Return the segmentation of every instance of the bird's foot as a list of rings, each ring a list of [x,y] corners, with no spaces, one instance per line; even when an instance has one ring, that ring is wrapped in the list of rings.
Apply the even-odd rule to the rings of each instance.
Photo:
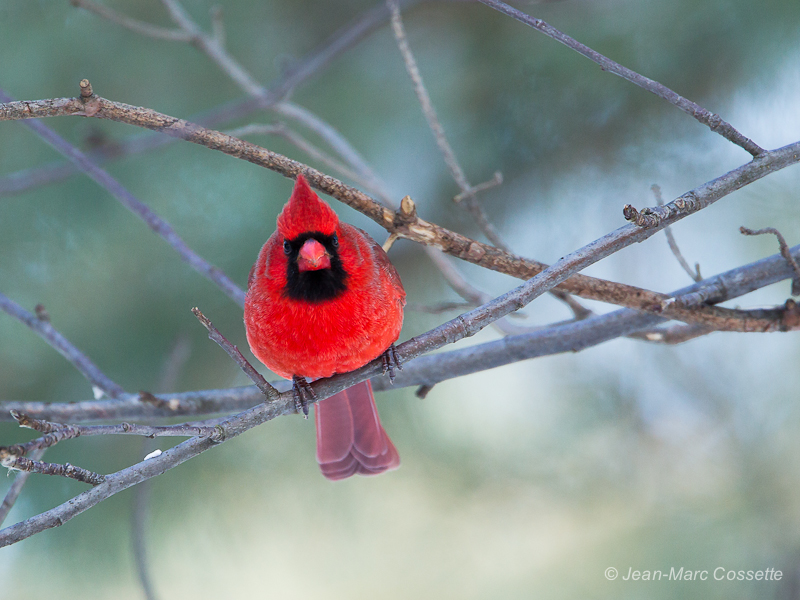
[[[391,384],[393,384],[395,376],[395,369],[399,370],[403,370],[401,362],[397,354],[396,348],[393,343],[381,356],[382,362],[382,375],[384,375],[388,372]]]
[[[315,401],[317,397],[314,391],[304,377],[295,375],[293,377],[293,388],[295,395],[295,405],[298,413],[302,412],[302,413],[307,420],[309,414],[308,401]]]

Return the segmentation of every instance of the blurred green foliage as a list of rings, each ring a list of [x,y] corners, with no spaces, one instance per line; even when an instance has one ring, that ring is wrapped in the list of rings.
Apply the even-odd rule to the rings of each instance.
[[[316,472],[312,423],[289,417],[269,423],[162,476],[153,482],[148,533],[154,584],[161,598],[272,596],[283,598],[477,598],[792,597],[797,594],[800,516],[798,336],[717,334],[675,348],[621,340],[572,356],[551,357],[439,384],[422,403],[407,388],[380,395],[380,410],[404,461],[403,469],[388,476],[330,484]],[[650,184],[659,183],[668,199],[747,161],[748,156],[668,104],[612,75],[550,39],[477,3],[424,1],[405,16],[409,39],[447,133],[472,184],[502,170],[506,183],[481,196],[487,212],[516,252],[550,262],[620,225],[623,204],[651,205]],[[190,315],[197,305],[234,344],[246,349],[240,309],[87,177],[76,175],[63,182],[0,198],[0,291],[29,309],[42,302],[56,327],[127,390],[157,390],[168,355],[178,339],[187,339],[192,351],[176,389],[218,388],[249,383]],[[774,147],[800,140],[800,4],[795,0],[672,1],[588,0],[518,5],[591,47],[722,115],[761,146]],[[0,87],[19,100],[74,96],[85,76],[100,96],[186,118],[243,95],[223,72],[190,45],[147,39],[62,2],[0,0]],[[384,25],[298,89],[291,98],[332,124],[362,152],[398,198],[410,193],[426,218],[479,238],[475,224],[449,200],[457,193],[424,121],[389,28]],[[110,162],[108,172],[171,224],[191,247],[244,287],[248,271],[290,191],[290,182],[273,173],[192,144],[173,144],[163,149]],[[142,598],[130,552],[130,489],[69,522],[0,552],[0,597]],[[267,84],[378,2],[363,0],[329,2],[245,0],[223,4],[229,51],[260,81]],[[709,275],[777,252],[774,239],[739,237],[738,226],[778,226],[792,245],[800,238],[799,174],[796,166],[747,188],[675,227],[683,252]],[[0,313],[0,400],[78,401],[92,396],[87,382],[27,328]],[[688,283],[660,236],[596,265],[588,273],[667,292]],[[608,582],[602,572],[608,567],[641,569],[783,569],[782,582]],[[47,459],[110,473],[141,459],[141,441],[119,438],[67,441],[48,452]],[[391,253],[414,305],[456,299],[418,248],[400,241]],[[19,123],[0,123],[0,177],[61,159]],[[69,499],[85,485],[33,475],[7,523],[21,520]],[[114,123],[63,117],[46,123],[84,150],[96,139],[122,140],[142,132]],[[103,2],[137,19],[169,27],[169,18],[157,0]],[[544,297],[525,310],[531,325],[569,318],[562,306]],[[464,274],[497,295],[517,282],[464,265]],[[448,316],[408,312],[403,339],[435,326]],[[739,301],[743,305],[780,303],[789,294],[786,282]],[[362,216],[339,204],[338,213],[382,241],[385,234]],[[269,148],[320,167],[281,139],[251,138]],[[185,2],[191,15],[207,28],[212,1]],[[30,433],[0,423],[0,444],[28,440]],[[224,125],[275,121],[269,112]],[[488,330],[465,344],[497,338]]]

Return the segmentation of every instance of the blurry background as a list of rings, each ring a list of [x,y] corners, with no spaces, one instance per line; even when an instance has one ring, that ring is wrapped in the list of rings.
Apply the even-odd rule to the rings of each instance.
[[[153,581],[158,597],[401,598],[557,598],[796,597],[800,551],[800,346],[797,335],[718,333],[672,348],[621,339],[577,354],[535,360],[439,384],[422,402],[408,388],[378,395],[381,413],[404,464],[392,474],[331,484],[317,472],[312,422],[293,417],[268,423],[153,480],[146,533]],[[506,183],[480,196],[489,216],[515,252],[549,263],[623,224],[622,205],[652,206],[651,183],[661,184],[666,201],[747,161],[750,156],[665,102],[606,72],[573,51],[482,5],[463,2],[422,2],[404,15],[409,40],[451,143],[473,185],[502,170]],[[76,175],[62,182],[0,197],[0,291],[30,310],[42,302],[57,327],[127,391],[156,390],[173,347],[184,339],[190,356],[177,377],[176,392],[249,384],[188,311],[198,305],[234,343],[246,349],[241,310],[85,175]],[[517,5],[613,59],[662,83],[720,115],[763,147],[775,148],[800,139],[800,4],[795,0],[576,1]],[[100,96],[185,118],[243,96],[226,75],[190,45],[144,38],[63,2],[2,0],[0,12],[0,87],[19,100],[74,96],[85,76]],[[410,193],[423,217],[476,238],[481,236],[467,214],[451,204],[457,192],[426,125],[389,27],[385,24],[294,92],[292,99],[335,126],[371,163],[397,199]],[[192,144],[177,143],[149,154],[130,156],[105,165],[126,187],[171,223],[191,247],[242,285],[292,186],[279,175]],[[0,598],[102,598],[141,599],[131,549],[130,517],[133,491],[128,489],[64,525],[0,551]],[[774,237],[743,238],[737,227],[778,226],[792,246],[800,241],[799,168],[793,166],[746,188],[673,227],[683,253],[706,277],[778,252]],[[246,0],[223,4],[229,51],[265,85],[377,3],[373,0],[303,1]],[[20,323],[0,313],[0,400],[67,401],[90,399],[90,386],[63,358]],[[689,284],[661,234],[589,268],[589,274],[665,292]],[[138,462],[146,451],[139,439],[117,437],[62,442],[46,458],[108,473]],[[608,582],[602,573],[610,565],[618,569],[783,569],[783,582]],[[413,305],[458,299],[417,246],[402,240],[391,251]],[[58,155],[18,122],[0,123],[0,177],[59,159]],[[33,475],[6,526],[60,504],[87,486],[60,478]],[[112,122],[64,117],[46,123],[84,150],[100,139],[123,140],[142,131]],[[151,23],[172,25],[158,0],[103,0],[104,4]],[[570,318],[566,308],[546,296],[527,307],[525,325]],[[459,262],[469,280],[496,296],[519,282]],[[747,307],[782,303],[790,293],[787,281],[737,301]],[[408,311],[402,340],[454,317]],[[280,139],[253,136],[248,139],[319,167],[313,160]],[[386,232],[334,200],[338,214],[384,241]],[[190,1],[185,8],[207,29],[211,0]],[[2,422],[0,445],[29,440],[30,433]],[[269,112],[218,127],[276,121]],[[491,328],[465,344],[497,338]],[[0,478],[2,495],[14,476]]]

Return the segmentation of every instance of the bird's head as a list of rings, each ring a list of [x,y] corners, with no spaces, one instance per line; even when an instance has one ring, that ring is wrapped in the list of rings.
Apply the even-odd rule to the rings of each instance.
[[[322,201],[310,187],[304,176],[299,174],[292,193],[277,220],[277,233],[282,240],[283,251],[288,260],[286,293],[291,297],[313,301],[333,298],[344,291],[346,274],[339,258],[339,218],[326,202]]]

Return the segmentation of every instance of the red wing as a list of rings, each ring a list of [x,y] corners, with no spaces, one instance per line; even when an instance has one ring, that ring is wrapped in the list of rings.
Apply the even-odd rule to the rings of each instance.
[[[393,289],[398,292],[403,305],[405,305],[405,292],[399,274],[380,244],[374,240],[364,231],[358,228],[354,228],[358,230],[370,244],[373,257],[377,266],[386,276]]]

